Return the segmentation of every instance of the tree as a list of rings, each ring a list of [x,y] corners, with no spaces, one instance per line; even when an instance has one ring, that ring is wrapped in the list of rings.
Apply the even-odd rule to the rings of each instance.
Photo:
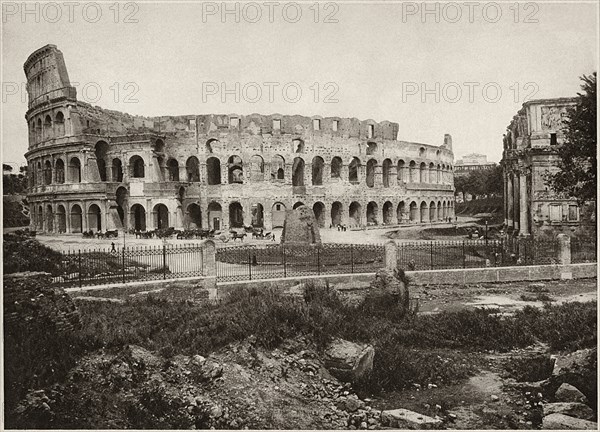
[[[1,164],[3,165],[3,171],[10,172],[14,171],[13,170],[12,166],[7,164],[3,164],[5,163]]]
[[[597,192],[597,162],[596,157],[597,145],[596,71],[592,75],[579,77],[583,82],[581,86],[583,92],[578,94],[577,104],[567,110],[567,118],[564,122],[565,143],[556,150],[559,157],[557,166],[559,170],[555,173],[546,175],[546,182],[554,191],[577,199],[579,204],[590,201],[595,201]]]

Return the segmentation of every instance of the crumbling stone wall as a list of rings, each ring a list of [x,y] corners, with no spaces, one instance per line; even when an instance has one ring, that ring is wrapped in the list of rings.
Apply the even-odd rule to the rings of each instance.
[[[75,88],[71,86],[62,54],[55,46],[49,45],[34,52],[25,64],[30,100],[26,117],[29,127],[30,145],[26,156],[31,179],[28,201],[31,205],[31,230],[74,233],[118,229],[150,230],[164,227],[221,229],[252,225],[269,230],[282,227],[285,212],[303,204],[312,209],[321,228],[339,224],[357,227],[441,221],[454,213],[452,137],[445,135],[438,146],[398,140],[399,123],[340,117],[218,114],[145,117],[103,109],[77,100]]]

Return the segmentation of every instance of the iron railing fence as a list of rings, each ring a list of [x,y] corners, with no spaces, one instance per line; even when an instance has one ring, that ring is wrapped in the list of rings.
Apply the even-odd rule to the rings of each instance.
[[[425,270],[492,267],[543,264],[557,264],[559,247],[558,240],[540,240],[507,238],[498,240],[435,241],[421,242],[408,242],[398,245],[397,259],[398,267],[407,270]]]
[[[588,240],[572,239],[571,242],[571,263],[578,263],[597,262],[597,244],[595,238],[592,238]]]
[[[81,250],[64,252],[57,271],[53,276],[54,283],[66,288],[71,287],[120,283],[200,276],[205,276],[204,265],[204,248],[200,245],[179,245],[118,248],[98,248],[91,250]]]
[[[286,245],[276,244],[274,245],[259,246],[249,245],[219,248],[216,253],[216,276],[218,282],[246,280],[267,279],[306,276],[326,274],[346,274],[370,272],[383,266],[384,256],[384,246],[379,244],[366,245],[349,244],[297,245]]]

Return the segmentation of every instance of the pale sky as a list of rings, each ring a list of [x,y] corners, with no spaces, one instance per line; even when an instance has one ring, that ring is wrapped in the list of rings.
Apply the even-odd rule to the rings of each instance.
[[[84,1],[75,6],[70,23],[68,6],[61,6],[60,15],[48,5],[40,4],[38,23],[34,14],[22,16],[21,3],[3,2],[2,47],[2,119],[3,161],[22,163],[27,149],[26,97],[12,93],[15,85],[24,85],[23,63],[31,52],[47,44],[55,44],[63,53],[71,82],[79,82],[78,98],[102,107],[139,115],[228,114],[272,113],[350,117],[399,123],[399,139],[441,146],[445,132],[453,136],[455,160],[471,152],[485,153],[490,161],[500,161],[502,150],[502,135],[528,94],[535,93],[530,99],[573,96],[579,91],[579,76],[598,70],[598,1],[554,3],[517,3],[520,13],[516,16],[514,2],[500,4],[501,15],[498,19],[493,4],[481,2],[470,13],[468,3],[428,3],[433,13],[421,17],[423,3],[321,3],[317,9],[312,2],[301,4],[302,16],[294,24],[295,10],[290,3],[278,2],[270,23],[268,3],[239,4],[239,23],[234,14],[221,17],[222,2],[204,4],[205,13],[216,8],[216,15],[204,15],[202,3],[120,3],[117,21],[114,3],[101,3],[101,17],[91,6],[83,13]],[[233,90],[238,82],[242,99],[237,103],[233,94],[204,94],[213,82]],[[278,83],[270,101],[268,81]],[[258,83],[262,93],[259,97],[249,83]],[[136,90],[133,104],[125,101],[127,95]],[[296,88],[301,88],[302,95],[294,102]],[[123,22],[130,13],[137,22]],[[100,88],[103,96],[96,101],[96,89]],[[338,22],[323,23],[327,15]],[[288,83],[286,100],[281,89]],[[263,15],[254,22],[258,8]],[[334,102],[324,103],[328,94]],[[439,7],[439,23],[434,13]],[[81,93],[86,84],[87,98]],[[320,12],[315,24],[315,9]]]

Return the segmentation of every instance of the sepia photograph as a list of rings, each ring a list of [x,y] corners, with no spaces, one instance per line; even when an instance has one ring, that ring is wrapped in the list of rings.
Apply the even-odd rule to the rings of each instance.
[[[3,201],[2,206],[2,429],[13,430],[383,430],[598,430],[597,311],[597,82],[600,6],[597,0],[497,1],[284,1],[6,1],[2,0],[1,48]]]

